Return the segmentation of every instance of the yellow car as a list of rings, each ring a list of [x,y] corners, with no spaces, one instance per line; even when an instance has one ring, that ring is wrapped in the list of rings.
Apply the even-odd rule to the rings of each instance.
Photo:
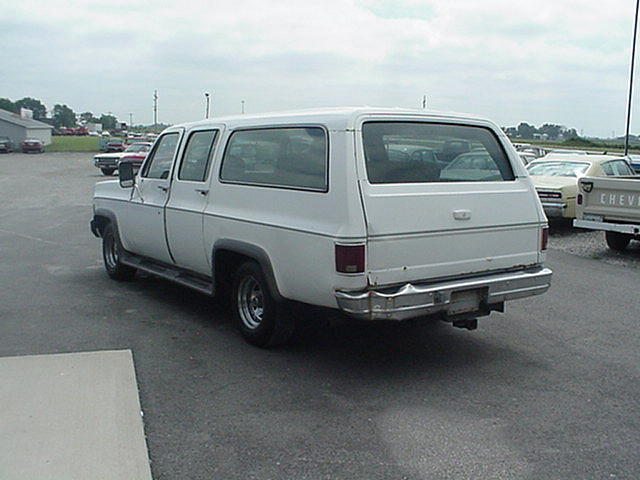
[[[607,155],[561,154],[551,154],[530,163],[526,167],[533,182],[545,212],[548,218],[575,218],[576,197],[578,190],[578,178],[585,176],[609,176],[634,175],[634,172],[624,158]]]

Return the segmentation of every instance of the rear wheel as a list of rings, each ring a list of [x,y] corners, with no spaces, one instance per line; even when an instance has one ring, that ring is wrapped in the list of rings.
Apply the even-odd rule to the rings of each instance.
[[[112,224],[108,224],[104,229],[102,233],[103,242],[102,245],[103,258],[105,267],[107,273],[112,279],[120,281],[132,280],[136,273],[136,269],[132,267],[125,265],[121,262],[122,251],[122,247],[116,232]]]
[[[607,231],[605,233],[606,243],[612,250],[621,251],[625,250],[632,238],[632,235],[617,232]]]
[[[116,169],[106,168],[101,168],[102,173],[107,176],[112,175],[115,170]]]
[[[290,339],[294,329],[294,322],[292,316],[288,314],[286,304],[277,301],[271,294],[263,273],[259,265],[253,262],[247,262],[240,265],[234,274],[232,295],[233,301],[232,305],[234,319],[240,332],[247,342],[262,348],[270,347],[285,343]]]

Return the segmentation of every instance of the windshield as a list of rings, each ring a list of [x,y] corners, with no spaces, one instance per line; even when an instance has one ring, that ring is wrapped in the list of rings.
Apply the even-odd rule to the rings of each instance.
[[[563,177],[576,177],[585,173],[590,165],[589,163],[579,162],[536,162],[528,165],[527,168],[530,175],[560,176]]]
[[[508,159],[493,132],[489,128],[461,125],[409,122],[368,122],[363,125],[363,139],[368,178],[371,183],[459,182],[496,181],[514,180],[515,177]]]
[[[132,152],[136,153],[139,152],[147,152],[149,151],[149,147],[148,145],[134,144],[129,146],[126,150],[126,152]]]

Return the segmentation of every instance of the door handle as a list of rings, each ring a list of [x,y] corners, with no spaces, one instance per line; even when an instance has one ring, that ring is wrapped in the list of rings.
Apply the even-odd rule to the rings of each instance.
[[[196,189],[194,190],[204,196],[206,196],[208,194],[209,190],[207,189]]]
[[[162,185],[158,185],[157,188],[158,188],[164,192],[167,192],[169,189],[169,187]]]

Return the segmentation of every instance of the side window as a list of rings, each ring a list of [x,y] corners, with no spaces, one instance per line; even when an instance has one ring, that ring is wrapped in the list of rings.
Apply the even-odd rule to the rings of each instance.
[[[602,165],[603,170],[606,176],[611,176],[615,175],[615,174],[612,163],[614,162],[607,162]]]
[[[202,131],[195,132],[190,135],[187,143],[178,174],[178,180],[195,181],[204,181],[207,175],[209,165],[213,148],[217,134],[216,130]]]
[[[327,139],[324,129],[317,127],[292,127],[290,128],[272,128],[236,131],[231,135],[225,151],[219,179],[226,182],[327,191]]]
[[[150,157],[146,164],[142,177],[160,179],[166,179],[168,177],[178,143],[179,134],[177,132],[167,134],[161,137],[153,151],[150,153]]]
[[[630,168],[626,162],[622,160],[618,160],[613,162],[612,161],[615,174],[616,175],[624,176],[627,175],[632,175]]]

